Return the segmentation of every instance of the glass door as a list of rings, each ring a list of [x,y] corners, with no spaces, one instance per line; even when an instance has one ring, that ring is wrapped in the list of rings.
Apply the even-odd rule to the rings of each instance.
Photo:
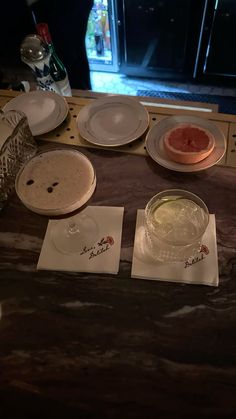
[[[89,17],[86,36],[86,47],[90,68],[91,70],[100,71],[114,72],[118,71],[118,37],[115,23],[116,21],[116,6],[114,0],[94,0],[94,4]]]
[[[120,71],[126,75],[147,77],[177,79],[185,79],[191,74],[194,63],[194,58],[197,50],[199,33],[201,24],[203,5],[205,0],[165,0],[124,0],[117,2],[120,40]]]
[[[198,81],[206,81],[211,83],[220,84],[226,82],[230,82],[233,86],[235,83],[236,71],[236,55],[234,51],[235,25],[236,19],[236,4],[235,0],[205,0],[205,5],[201,34],[199,40],[198,51],[195,64],[193,77]]]
[[[204,66],[203,70],[205,74],[220,76],[228,76],[235,77],[236,69],[236,62],[234,50],[235,27],[236,19],[236,7],[235,0],[216,0],[215,3],[213,20],[207,48]]]

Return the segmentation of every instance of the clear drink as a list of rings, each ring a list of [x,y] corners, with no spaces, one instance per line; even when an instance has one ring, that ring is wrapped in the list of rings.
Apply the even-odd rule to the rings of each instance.
[[[149,252],[155,260],[170,262],[187,260],[191,257],[196,255],[200,248],[202,237],[207,227],[209,220],[209,213],[207,208],[203,201],[195,195],[187,191],[181,190],[167,190],[156,195],[150,200],[145,209],[145,221],[146,243]]]

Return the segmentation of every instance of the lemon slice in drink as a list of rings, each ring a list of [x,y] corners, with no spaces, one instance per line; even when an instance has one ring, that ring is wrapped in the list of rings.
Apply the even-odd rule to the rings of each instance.
[[[182,243],[182,244],[191,242],[194,238],[199,236],[202,232],[203,228],[205,225],[205,213],[199,205],[188,199],[179,198],[175,199],[170,199],[154,209],[153,215],[153,219],[155,223],[156,231],[159,236],[174,243]]]

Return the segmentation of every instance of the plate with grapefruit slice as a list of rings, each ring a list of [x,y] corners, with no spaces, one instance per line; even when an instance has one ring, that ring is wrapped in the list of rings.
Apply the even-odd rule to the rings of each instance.
[[[146,137],[146,148],[149,155],[158,163],[162,166],[171,170],[185,172],[195,172],[210,168],[221,160],[226,151],[226,140],[224,135],[217,125],[210,121],[202,118],[185,115],[178,115],[165,118],[151,128]]]

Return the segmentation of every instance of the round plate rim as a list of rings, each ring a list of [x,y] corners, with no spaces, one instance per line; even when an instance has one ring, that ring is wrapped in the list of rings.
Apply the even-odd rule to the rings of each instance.
[[[154,124],[146,135],[145,144],[148,155],[157,163],[163,167],[173,171],[190,173],[197,172],[208,169],[218,163],[222,159],[225,154],[227,145],[225,135],[218,126],[211,121],[197,116],[183,115],[173,115],[173,116],[165,118],[158,122]],[[221,142],[222,152],[219,157],[215,158],[215,160],[212,160],[212,153],[216,153],[215,148],[210,156],[199,162],[194,164],[183,164],[172,161],[166,156],[164,151],[164,157],[160,154],[160,158],[154,154],[150,148],[150,143],[151,145],[157,141],[162,142],[164,133],[178,125],[178,124],[185,123],[191,123],[197,125],[201,128],[207,129],[215,136],[211,129],[219,134],[219,139],[216,139],[216,141]],[[152,137],[155,133],[156,138],[155,139]],[[212,162],[208,164],[203,164],[209,162],[209,160]],[[161,136],[157,131],[162,132]]]
[[[53,124],[52,123],[50,128],[45,129],[45,128],[42,120],[42,128],[40,129],[36,129],[36,130],[32,127],[30,127],[33,136],[36,136],[44,134],[49,132],[55,129],[64,121],[68,114],[69,110],[69,106],[65,98],[62,96],[54,92],[39,90],[34,90],[36,91],[24,92],[21,94],[16,96],[8,101],[3,107],[3,111],[6,111],[14,109],[11,105],[12,104],[16,103],[22,100],[22,97],[43,96],[47,96],[53,98],[55,102],[59,107],[60,113],[60,117],[56,124],[56,120]],[[17,108],[17,110],[22,110],[19,108]]]
[[[109,96],[100,98],[94,100],[91,104],[86,105],[82,108],[77,116],[76,121],[76,125],[80,135],[84,139],[90,143],[95,145],[109,148],[110,147],[116,147],[123,146],[132,142],[136,140],[142,136],[148,128],[150,119],[149,113],[145,107],[137,100],[133,98],[128,97],[124,97],[117,95],[111,95]],[[136,135],[129,138],[124,141],[118,141],[115,143],[108,143],[99,141],[94,137],[89,134],[87,134],[87,130],[84,126],[84,120],[81,120],[91,108],[105,105],[110,102],[113,103],[130,104],[134,109],[139,109],[140,113],[142,112],[143,116],[141,121],[142,125],[142,129],[140,128],[140,132]]]

